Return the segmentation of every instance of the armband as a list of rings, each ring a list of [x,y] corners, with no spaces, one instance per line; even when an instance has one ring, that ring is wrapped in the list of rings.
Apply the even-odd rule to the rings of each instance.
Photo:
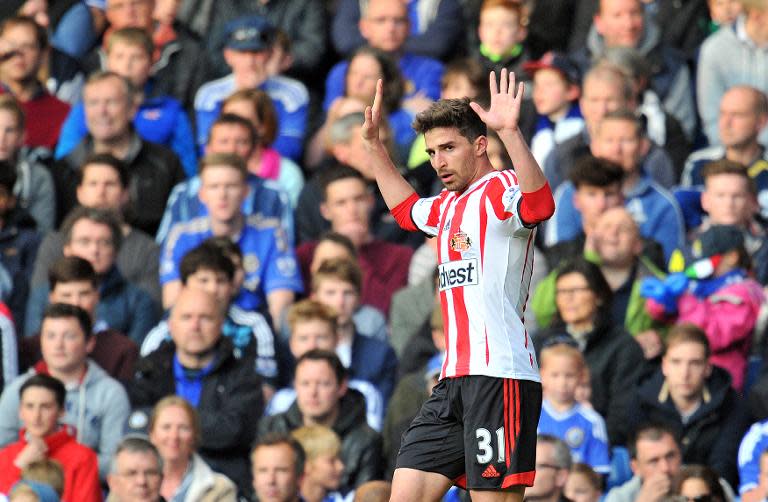
[[[554,214],[555,206],[552,192],[549,184],[547,181],[542,187],[533,192],[523,193],[520,205],[520,217],[523,222],[531,225],[539,223],[548,219]]]

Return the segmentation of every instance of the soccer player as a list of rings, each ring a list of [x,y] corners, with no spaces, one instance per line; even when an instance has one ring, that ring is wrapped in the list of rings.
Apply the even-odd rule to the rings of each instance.
[[[430,162],[447,189],[434,198],[420,199],[397,171],[378,135],[383,93],[380,80],[372,107],[366,108],[366,119],[361,132],[381,192],[396,221],[405,229],[422,232],[438,238],[439,285],[447,352],[438,385],[404,436],[393,481],[392,501],[438,501],[453,483],[470,490],[474,501],[521,501],[525,486],[533,485],[536,442],[536,426],[541,405],[541,390],[533,346],[525,330],[522,319],[530,278],[536,225],[553,215],[554,204],[550,187],[527,146],[518,125],[524,86],[516,88],[514,75],[502,69],[499,90],[494,72],[490,76],[491,105],[487,111],[468,99],[441,100],[417,116],[414,128],[425,136]],[[494,171],[486,153],[488,127],[496,131],[512,159],[514,171]]]

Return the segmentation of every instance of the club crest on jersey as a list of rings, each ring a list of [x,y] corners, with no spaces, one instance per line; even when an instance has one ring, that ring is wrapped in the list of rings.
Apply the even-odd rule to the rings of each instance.
[[[449,242],[449,246],[453,251],[458,252],[464,252],[468,251],[471,247],[472,242],[469,236],[463,231],[460,230],[451,236]]]

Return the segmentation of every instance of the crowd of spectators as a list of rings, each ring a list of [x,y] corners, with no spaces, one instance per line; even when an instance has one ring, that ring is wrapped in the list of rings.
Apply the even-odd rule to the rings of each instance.
[[[525,493],[528,501],[625,502],[768,500],[768,54],[768,0],[3,0],[0,5],[0,498],[21,501],[227,501],[326,502],[387,500],[400,437],[439,379],[445,346],[435,243],[398,227],[378,190],[359,131],[380,78],[384,85],[382,140],[404,176],[423,198],[443,189],[411,121],[437,99],[468,99],[487,104],[489,72],[509,68],[527,88],[519,125],[555,194],[556,212],[536,233],[537,252],[525,322],[538,354],[544,399],[538,434],[536,484]],[[497,136],[489,135],[487,154],[496,170],[515,169]],[[467,500],[467,495],[452,488],[445,501]]]

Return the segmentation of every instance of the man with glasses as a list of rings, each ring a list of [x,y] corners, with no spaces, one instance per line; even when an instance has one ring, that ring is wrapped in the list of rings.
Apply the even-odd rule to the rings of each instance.
[[[120,442],[112,459],[112,471],[108,477],[110,493],[107,499],[108,502],[156,502],[162,500],[160,496],[160,490],[162,479],[162,460],[155,446],[146,439],[139,437],[128,436]]]
[[[563,441],[553,436],[546,434],[541,434],[537,436],[536,455],[536,476],[534,485],[526,490],[524,500],[526,502],[570,502],[563,493],[572,462],[569,446]]]

